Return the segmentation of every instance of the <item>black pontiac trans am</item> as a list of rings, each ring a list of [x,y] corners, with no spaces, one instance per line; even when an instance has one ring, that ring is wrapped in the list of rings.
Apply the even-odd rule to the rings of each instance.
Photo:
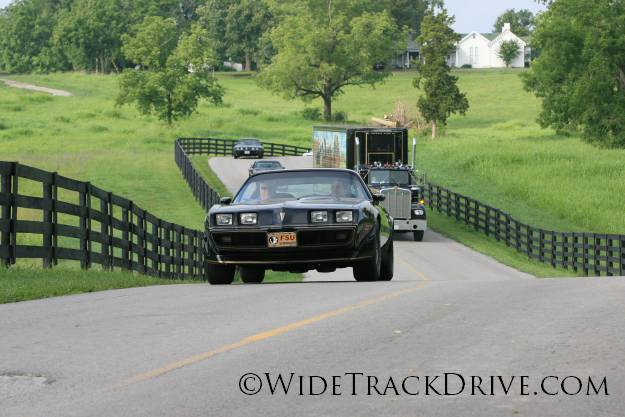
[[[260,173],[249,177],[233,198],[223,198],[221,204],[211,207],[206,219],[205,247],[208,279],[211,284],[231,284],[234,278],[235,268],[239,266],[242,280],[247,283],[263,282],[266,269],[304,273],[311,270],[330,273],[337,268],[352,267],[354,278],[358,281],[392,280],[393,274],[393,220],[379,203],[385,197],[372,194],[356,172],[342,169],[309,169],[305,170],[289,170]]]

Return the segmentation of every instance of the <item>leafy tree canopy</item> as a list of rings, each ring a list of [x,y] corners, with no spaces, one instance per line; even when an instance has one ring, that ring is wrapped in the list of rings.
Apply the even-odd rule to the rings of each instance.
[[[529,36],[533,30],[535,18],[533,13],[529,10],[525,9],[514,10],[516,9],[508,9],[497,18],[493,29],[495,33],[501,33],[504,23],[511,23],[511,31],[518,36]]]
[[[610,147],[625,147],[625,52],[625,3],[606,0],[598,0],[589,3],[583,0],[555,0],[547,11],[539,17],[532,43],[541,49],[541,55],[533,64],[531,70],[523,74],[524,86],[542,99],[542,110],[539,117],[540,124],[544,127],[552,127],[560,130],[573,129],[581,131],[588,141]]]
[[[502,59],[508,68],[514,60],[518,58],[521,52],[520,45],[514,40],[507,40],[500,43],[499,49],[497,53],[498,57]]]
[[[330,120],[332,113],[332,101],[349,85],[373,85],[383,80],[389,75],[388,71],[374,71],[374,64],[386,62],[402,48],[406,34],[399,30],[394,20],[388,13],[380,10],[380,4],[374,0],[353,1],[349,0],[274,0],[270,3],[279,22],[267,35],[276,52],[270,64],[263,68],[258,78],[259,84],[289,98],[298,98],[309,100],[320,97],[324,103],[324,118]]]
[[[196,110],[200,99],[205,98],[216,104],[221,103],[224,92],[212,74],[212,69],[216,62],[210,39],[200,25],[193,25],[188,33],[180,35],[175,20],[153,16],[147,17],[137,29],[135,37],[125,37],[123,51],[127,58],[141,64],[141,68],[124,70],[120,78],[120,92],[117,99],[118,105],[134,103],[142,114],[156,114],[158,118],[170,124],[174,121],[192,114]]]
[[[420,36],[418,40],[421,45],[421,56],[423,60],[417,67],[418,74],[413,83],[415,87],[422,89],[422,95],[418,100],[417,105],[425,120],[432,123],[432,138],[436,138],[438,125],[446,125],[448,117],[455,113],[465,114],[469,107],[468,101],[465,94],[461,93],[457,85],[458,78],[450,74],[451,70],[447,63],[448,56],[454,52],[459,36],[451,29],[454,19],[448,15],[447,10],[441,7],[430,7],[423,20]]]

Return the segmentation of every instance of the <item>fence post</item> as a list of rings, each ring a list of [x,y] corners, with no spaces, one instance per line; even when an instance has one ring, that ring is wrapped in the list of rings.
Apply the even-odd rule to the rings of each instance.
[[[102,216],[102,220],[100,223],[100,231],[102,239],[101,246],[102,264],[103,269],[107,270],[111,269],[110,266],[111,262],[109,253],[110,247],[109,245],[111,232],[109,232],[110,223],[109,206],[110,193],[107,193],[107,198],[105,199],[100,198],[100,211]]]
[[[43,192],[43,228],[44,226],[43,235],[43,250],[44,254],[43,259],[43,268],[46,269],[51,268],[53,263],[53,239],[52,237],[54,233],[53,212],[54,205],[53,194],[53,188],[54,174],[50,174],[49,182],[42,182]]]
[[[89,218],[90,195],[89,191],[90,185],[89,183],[83,183],[82,189],[79,193],[80,215],[80,224],[81,236],[80,241],[81,261],[80,259],[81,269],[85,270],[89,268],[90,264],[89,255],[89,229],[90,225]]]
[[[156,255],[156,260],[152,260],[152,269],[154,269],[156,276],[161,276],[160,266],[161,260],[160,249],[161,251],[161,244],[160,233],[161,229],[160,225],[161,221],[159,218],[156,223],[152,223],[152,233],[153,237],[152,250]]]
[[[127,247],[122,249],[122,259],[126,265],[126,269],[132,271],[132,207],[132,203],[133,202],[129,201],[128,207],[122,207],[122,223],[124,224],[124,228],[122,232],[122,240],[126,242]]]
[[[1,231],[0,241],[1,245],[5,247],[5,255],[3,256],[2,263],[7,267],[11,265],[15,248],[14,249],[15,241],[13,237],[15,228],[13,213],[13,207],[15,204],[15,195],[12,188],[17,174],[17,163],[11,163],[10,166],[9,173],[2,175],[0,179],[0,191],[6,194],[8,199],[2,206],[2,221],[5,222],[5,228]]]
[[[181,273],[180,261],[181,257],[181,244],[182,246],[180,228],[176,226],[175,231],[175,237],[176,241],[175,250],[175,262],[176,278],[180,279],[182,278]]]
[[[588,236],[585,232],[583,235],[583,270],[585,275],[588,276],[589,274],[589,253]]]
[[[619,275],[622,276],[625,274],[625,236],[621,235],[620,234],[619,245]]]

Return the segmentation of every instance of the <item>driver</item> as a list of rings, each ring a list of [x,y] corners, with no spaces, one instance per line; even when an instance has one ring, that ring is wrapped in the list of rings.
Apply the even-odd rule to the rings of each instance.
[[[274,187],[267,183],[259,183],[259,197],[260,201],[266,201],[272,199],[275,193]]]

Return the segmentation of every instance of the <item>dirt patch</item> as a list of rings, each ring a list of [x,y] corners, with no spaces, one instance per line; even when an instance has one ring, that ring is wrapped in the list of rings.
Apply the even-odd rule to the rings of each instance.
[[[7,79],[0,78],[0,81],[3,81],[6,85],[11,87],[23,89],[50,94],[54,96],[62,96],[66,97],[74,95],[67,91],[55,89],[29,84]]]

